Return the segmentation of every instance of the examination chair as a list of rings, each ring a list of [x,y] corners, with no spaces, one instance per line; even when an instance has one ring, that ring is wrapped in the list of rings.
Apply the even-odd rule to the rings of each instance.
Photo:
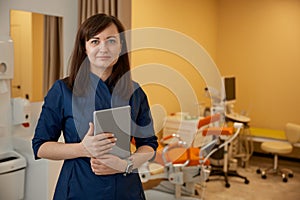
[[[140,168],[139,171],[142,182],[144,183],[150,180],[161,179],[160,184],[152,189],[167,193],[174,194],[176,199],[180,198],[182,196],[196,197],[197,199],[202,196],[205,188],[200,184],[205,183],[210,173],[209,157],[216,151],[233,140],[238,134],[242,126],[239,122],[234,125],[237,127],[235,134],[231,135],[231,139],[220,145],[217,144],[218,138],[212,140],[200,147],[187,146],[185,141],[182,140],[178,134],[173,134],[161,139],[159,148],[158,148],[154,162],[147,163]],[[227,132],[232,132],[232,128],[224,127],[215,128],[214,131],[206,130],[206,127],[210,124],[220,119],[220,115],[213,115],[200,120],[198,124],[198,129],[202,129],[201,134],[205,133],[204,137],[211,135],[229,134]],[[173,142],[165,145],[165,140],[173,140]]]
[[[287,140],[288,141],[278,141],[272,142],[274,141],[263,142],[261,145],[261,149],[266,152],[274,155],[273,163],[274,162],[272,167],[265,169],[260,169],[262,168],[257,169],[257,173],[260,174],[262,179],[266,179],[267,178],[267,174],[280,175],[282,178],[283,183],[288,181],[288,177],[291,178],[294,176],[293,171],[289,169],[283,168],[284,169],[279,168],[278,163],[278,155],[283,155],[291,153],[293,149],[293,145],[300,140],[300,125],[295,124],[291,123],[287,123],[285,127],[285,133]]]

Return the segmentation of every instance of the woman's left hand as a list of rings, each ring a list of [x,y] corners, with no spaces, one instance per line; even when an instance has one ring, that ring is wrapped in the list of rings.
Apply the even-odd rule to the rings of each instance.
[[[120,173],[124,172],[127,165],[127,164],[126,160],[123,160],[120,158],[111,154],[106,154],[98,158],[91,158],[91,167],[93,172],[97,175],[106,175]]]

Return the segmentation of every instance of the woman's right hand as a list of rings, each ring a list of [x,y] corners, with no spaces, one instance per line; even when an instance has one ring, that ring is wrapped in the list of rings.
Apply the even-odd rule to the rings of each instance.
[[[92,157],[97,158],[102,156],[103,155],[108,153],[112,148],[115,145],[116,139],[112,133],[104,133],[98,134],[94,136],[94,127],[93,123],[90,122],[89,125],[89,129],[85,136],[81,142],[88,154],[88,157]]]

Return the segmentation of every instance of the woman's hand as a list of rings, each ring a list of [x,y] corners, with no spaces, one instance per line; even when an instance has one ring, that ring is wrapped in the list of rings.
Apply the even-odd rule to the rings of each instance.
[[[121,173],[125,171],[127,165],[127,161],[123,160],[118,157],[111,154],[108,154],[104,155],[99,158],[91,158],[91,167],[93,172],[97,175],[107,175],[112,174]]]
[[[90,128],[89,129],[87,133],[81,142],[87,152],[86,153],[87,157],[92,157],[97,158],[102,156],[110,151],[115,144],[116,140],[117,139],[112,136],[115,136],[111,133],[102,133],[94,136],[93,134],[94,130],[94,125],[91,123],[89,123]]]

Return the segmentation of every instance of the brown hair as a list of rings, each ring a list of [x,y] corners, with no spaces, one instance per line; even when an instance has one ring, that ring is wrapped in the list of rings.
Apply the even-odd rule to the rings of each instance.
[[[85,88],[89,82],[89,75],[90,71],[88,58],[87,58],[85,45],[88,40],[99,33],[112,24],[115,24],[119,33],[122,46],[121,52],[117,62],[114,64],[111,76],[109,78],[109,84],[115,86],[122,76],[127,77],[122,79],[122,89],[118,89],[119,92],[124,93],[120,95],[127,96],[128,94],[132,95],[132,84],[131,80],[129,59],[126,41],[124,31],[125,31],[124,27],[120,21],[116,17],[103,14],[97,14],[90,17],[83,22],[80,26],[77,33],[74,48],[72,54],[70,58],[69,69],[69,77],[65,81],[68,87],[74,91],[75,80],[79,79],[80,84],[80,88],[76,88],[76,93],[81,95]],[[79,70],[80,72],[80,76],[78,76]]]

